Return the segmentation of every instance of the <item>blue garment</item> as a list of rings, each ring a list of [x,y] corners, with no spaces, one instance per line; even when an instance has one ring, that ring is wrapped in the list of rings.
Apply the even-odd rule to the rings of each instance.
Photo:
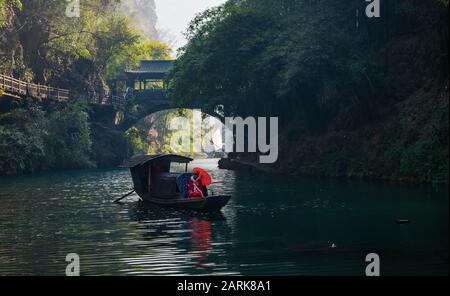
[[[188,182],[192,176],[194,174],[190,173],[186,173],[179,175],[176,179],[176,181],[178,188],[180,192],[183,197],[188,198]]]

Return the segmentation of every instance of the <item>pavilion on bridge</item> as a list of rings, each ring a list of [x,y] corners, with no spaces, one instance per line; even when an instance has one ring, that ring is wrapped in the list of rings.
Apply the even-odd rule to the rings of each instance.
[[[142,60],[138,68],[124,71],[120,76],[110,81],[111,96],[122,96],[123,94],[133,92],[135,96],[146,96],[147,94],[164,93],[167,88],[166,74],[174,62],[173,60]]]

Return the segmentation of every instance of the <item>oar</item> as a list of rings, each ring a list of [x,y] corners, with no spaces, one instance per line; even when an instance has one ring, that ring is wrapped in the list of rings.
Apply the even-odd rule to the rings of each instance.
[[[113,202],[116,203],[129,196],[135,192],[135,189],[132,189],[134,190],[130,192],[120,198],[117,199]]]

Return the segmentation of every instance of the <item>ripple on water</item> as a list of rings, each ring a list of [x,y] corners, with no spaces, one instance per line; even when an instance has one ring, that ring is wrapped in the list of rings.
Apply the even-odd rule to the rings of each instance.
[[[74,252],[80,254],[82,274],[89,275],[271,275],[361,275],[365,267],[365,253],[375,251],[383,257],[383,269],[386,274],[448,274],[448,187],[437,192],[423,187],[417,188],[334,181],[292,179],[283,177],[218,170],[215,165],[203,162],[192,165],[205,167],[217,183],[209,189],[216,194],[233,194],[232,200],[219,214],[199,213],[143,205],[134,194],[120,206],[110,202],[128,192],[133,187],[127,170],[101,170],[57,173],[34,176],[0,179],[0,275],[63,275],[66,267],[65,255]],[[400,226],[392,222],[400,217],[410,219],[412,223]],[[333,242],[337,245],[337,249],[329,249]]]

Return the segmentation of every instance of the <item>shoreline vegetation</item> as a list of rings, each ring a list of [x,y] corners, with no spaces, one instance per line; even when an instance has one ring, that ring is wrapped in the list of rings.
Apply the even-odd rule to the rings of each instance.
[[[16,175],[51,170],[73,169],[117,165],[126,157],[127,145],[125,133],[114,125],[114,110],[90,105],[81,102],[98,101],[109,96],[108,81],[120,74],[123,69],[136,67],[142,59],[171,59],[171,49],[165,44],[157,40],[159,36],[155,27],[156,19],[147,22],[144,29],[133,23],[137,18],[131,18],[137,9],[128,1],[105,0],[85,1],[81,2],[81,17],[69,18],[65,15],[67,1],[27,0],[0,0],[0,73],[25,81],[62,88],[70,89],[74,103],[39,102],[31,98],[12,98],[4,95],[4,91],[0,89],[0,175]],[[148,1],[149,9],[155,6]],[[147,13],[155,16],[155,10]]]
[[[241,169],[243,163],[269,171],[289,175],[362,179],[373,179],[412,183],[448,183],[448,120],[448,80],[448,1],[383,1],[380,19],[369,19],[362,13],[355,17],[355,10],[364,11],[365,3],[351,2],[342,0],[321,2],[301,1],[271,1],[242,0],[228,2],[224,6],[206,11],[194,20],[188,30],[189,42],[175,63],[171,73],[171,96],[180,103],[192,101],[201,102],[204,111],[223,104],[225,116],[279,117],[279,159],[275,165],[258,165],[257,155],[245,154],[229,156],[232,163]],[[227,161],[222,161],[223,168]]]
[[[224,5],[204,11],[193,20],[187,30],[188,44],[181,49],[168,78],[169,98],[182,107],[194,101],[200,103],[204,112],[212,114],[218,105],[224,106],[224,116],[279,117],[279,161],[272,165],[259,166],[256,154],[230,154],[229,159],[221,160],[221,167],[231,169],[255,168],[271,173],[290,175],[371,180],[384,180],[407,183],[448,183],[449,144],[448,113],[448,1],[435,0],[406,3],[390,1],[383,4],[380,19],[368,19],[362,14],[355,20],[355,10],[364,11],[365,2],[358,3],[339,0],[313,3],[305,0],[230,0]],[[154,29],[143,32],[134,28],[126,14],[120,12],[120,0],[98,0],[83,4],[81,19],[64,18],[66,1],[21,0],[0,0],[0,72],[28,81],[70,89],[82,100],[102,97],[108,93],[107,81],[118,74],[124,68],[135,67],[141,59],[170,59],[172,54],[169,47],[147,35]],[[83,104],[39,105],[29,99],[6,103],[0,89],[0,175],[15,175],[49,170],[116,166],[132,152],[149,149],[133,133],[120,130],[109,120],[112,110],[101,110]]]

